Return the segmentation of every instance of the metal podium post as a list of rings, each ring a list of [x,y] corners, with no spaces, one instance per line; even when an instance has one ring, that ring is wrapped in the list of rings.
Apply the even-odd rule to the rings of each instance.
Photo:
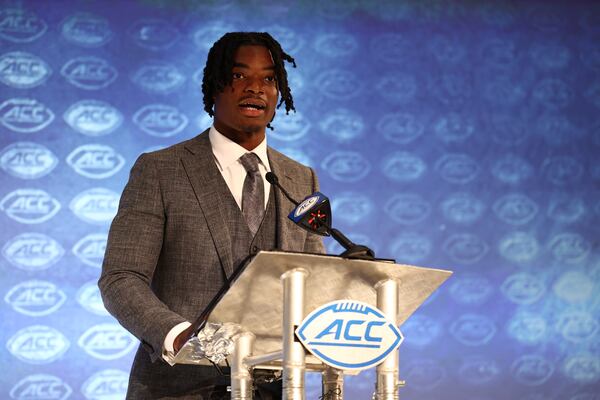
[[[252,350],[255,338],[255,335],[249,332],[245,332],[238,337],[235,344],[235,350],[232,354],[231,373],[231,400],[252,400],[253,396],[252,379],[252,369],[245,363],[245,359],[252,354]]]
[[[304,317],[305,293],[305,283],[308,273],[305,269],[297,268],[288,271],[281,275],[283,286],[283,333],[282,337],[283,343],[283,372],[282,376],[283,396],[283,400],[305,400],[305,351],[301,343],[295,340],[295,328],[300,325]]]
[[[399,398],[398,393],[399,385],[398,381],[399,367],[399,350],[396,350],[387,356],[385,360],[376,367],[376,388],[374,400],[396,400]],[[397,310],[398,308],[398,282],[392,279],[388,279],[377,283],[375,287],[377,294],[377,308],[381,310],[391,322],[398,326]]]

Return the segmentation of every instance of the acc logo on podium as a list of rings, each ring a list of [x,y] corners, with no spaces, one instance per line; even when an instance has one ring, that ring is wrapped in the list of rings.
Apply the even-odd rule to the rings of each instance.
[[[401,332],[393,323],[386,319],[381,311],[363,302],[346,300],[341,300],[322,305],[307,316],[296,331],[298,338],[309,351],[325,363],[336,368],[347,370],[353,369],[357,370],[370,368],[381,362],[392,352],[397,349],[404,339]]]

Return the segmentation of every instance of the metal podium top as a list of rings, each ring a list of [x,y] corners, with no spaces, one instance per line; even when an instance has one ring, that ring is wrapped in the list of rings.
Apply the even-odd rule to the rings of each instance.
[[[394,279],[399,282],[398,320],[400,325],[451,275],[451,271],[396,264],[390,262],[347,259],[331,256],[275,251],[259,252],[247,266],[209,315],[208,322],[234,322],[255,335],[254,354],[261,354],[281,350],[283,299],[283,289],[279,277],[286,271],[297,268],[301,268],[307,271],[305,299],[305,315],[324,303],[345,299],[362,301],[377,307],[375,285],[381,280]]]

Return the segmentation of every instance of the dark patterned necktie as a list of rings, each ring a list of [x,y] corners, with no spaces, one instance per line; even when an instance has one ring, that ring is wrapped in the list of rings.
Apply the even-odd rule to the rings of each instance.
[[[239,160],[246,170],[247,174],[243,184],[242,201],[242,212],[247,222],[249,228],[253,236],[256,234],[264,215],[264,183],[258,168],[259,159],[257,155],[253,153],[248,153],[239,158]]]

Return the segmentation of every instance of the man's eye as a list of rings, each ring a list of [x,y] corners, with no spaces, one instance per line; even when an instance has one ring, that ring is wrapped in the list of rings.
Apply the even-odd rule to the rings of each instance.
[[[276,82],[276,78],[273,76],[269,76],[265,78],[265,81],[272,83]]]
[[[232,77],[234,80],[241,79],[243,78],[243,74],[234,72],[232,75]]]

